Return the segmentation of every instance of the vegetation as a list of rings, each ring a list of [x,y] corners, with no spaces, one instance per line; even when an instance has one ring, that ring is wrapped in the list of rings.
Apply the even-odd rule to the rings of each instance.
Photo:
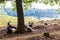
[[[56,4],[60,6],[60,0],[22,0],[24,10],[25,9],[29,9],[34,1],[35,2],[37,3],[38,2],[46,4],[46,5],[49,4],[52,6],[54,6]],[[14,6],[13,9],[14,10],[16,10],[16,0],[12,0],[13,2],[12,6]],[[6,0],[0,0],[0,3],[3,4],[4,4]]]
[[[6,26],[8,21],[11,21],[11,25],[16,26],[17,26],[17,17],[10,16],[6,15],[0,15],[0,26]],[[24,17],[24,21],[26,25],[28,22],[32,21],[35,23],[38,21],[40,20],[35,19],[37,20],[33,19],[33,20],[29,17],[27,18],[28,17]]]
[[[5,26],[7,26],[7,22],[10,21],[11,21],[11,25],[16,26],[17,26],[17,17],[14,17],[6,15],[0,15],[0,27]]]
[[[33,2],[37,2],[36,3],[38,2],[43,3],[47,5],[48,4],[50,4],[50,6],[54,6],[56,4],[60,6],[60,0],[22,0],[23,5],[23,9],[30,9]],[[15,0],[13,3],[14,5],[13,4],[14,8],[12,9],[16,9],[15,5],[16,6]]]
[[[49,32],[45,32],[44,35],[46,38],[49,38],[50,36]]]

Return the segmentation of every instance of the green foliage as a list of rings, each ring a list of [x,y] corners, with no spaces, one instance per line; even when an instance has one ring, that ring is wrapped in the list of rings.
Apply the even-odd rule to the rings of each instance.
[[[45,4],[48,4],[48,0],[43,0],[44,5]]]
[[[50,3],[51,6],[54,6],[54,3]]]
[[[1,7],[0,5],[0,7],[5,9],[5,0],[0,0]]]
[[[22,0],[23,2],[23,9],[28,10],[31,6],[32,4],[31,3],[40,1],[38,0]]]
[[[20,39],[15,39],[18,40]]]
[[[22,3],[23,7],[23,9],[28,10],[31,6],[32,4],[30,3],[37,2],[40,0],[22,0],[23,5]],[[16,3],[15,0],[12,4],[12,6],[14,6],[13,10],[16,10]]]
[[[45,32],[43,35],[47,38],[51,36],[50,35],[49,32]]]
[[[3,3],[5,3],[5,0],[0,0],[0,4]]]
[[[28,10],[31,6],[31,4],[29,3],[25,4],[23,4],[23,9]]]
[[[16,11],[16,2],[14,2],[16,1],[12,2],[12,6],[13,6],[12,10],[15,11]]]
[[[30,3],[40,1],[38,0],[23,0],[23,3]]]
[[[6,1],[4,0],[0,0],[0,2]]]
[[[58,0],[54,0],[55,3],[58,4]]]
[[[23,7],[23,9],[28,10],[30,8],[31,8],[32,3],[34,2],[38,2],[46,4],[46,5],[49,4],[52,6],[54,6],[56,4],[60,6],[60,0],[22,0],[23,5],[22,3]],[[14,2],[12,2],[12,6],[14,6],[12,10],[15,11],[16,11],[16,4],[15,0],[11,0]],[[4,4],[6,0],[0,0],[0,3],[3,3]]]
[[[49,0],[51,4],[52,2],[53,4],[54,0]]]
[[[46,4],[50,4],[52,6],[56,5],[54,4],[60,5],[60,0],[43,0],[39,2]]]
[[[52,7],[54,4],[54,0],[50,0],[49,2]]]
[[[56,10],[60,15],[60,8]]]

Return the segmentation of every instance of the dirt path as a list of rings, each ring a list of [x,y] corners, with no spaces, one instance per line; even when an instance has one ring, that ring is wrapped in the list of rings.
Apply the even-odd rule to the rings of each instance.
[[[17,36],[16,36],[12,38],[7,38],[4,40],[15,40],[20,39],[21,40],[25,40],[29,38],[40,36],[43,34],[33,34],[23,35],[25,34]]]
[[[29,33],[31,34],[22,34],[11,37],[1,39],[4,40],[15,40],[19,39],[20,40],[27,40],[28,38],[39,37],[43,39],[44,39],[43,33],[39,33],[35,34],[33,33]],[[53,31],[55,32],[51,32],[50,35],[52,35],[54,38],[55,36],[54,40],[58,40],[59,39],[60,40],[60,34],[59,36],[60,32],[60,31]]]
[[[39,38],[37,39],[46,40],[60,40],[60,27],[55,26],[58,28],[53,28],[53,26],[49,26],[49,28],[47,25],[46,29],[35,29],[37,30],[31,33],[28,33],[16,35],[5,36],[3,39],[0,39],[1,40],[19,40],[17,39],[22,40],[28,40],[32,38],[34,39],[32,40],[35,40],[35,37]],[[51,36],[55,38],[53,39],[45,39],[43,35],[43,33],[46,31],[51,31],[50,34],[51,35],[53,35]],[[0,30],[7,28],[5,27],[1,27]],[[3,35],[4,31],[3,33],[1,30],[0,34],[2,32]],[[58,29],[59,29],[59,30],[58,31]],[[53,30],[53,31],[52,32],[52,30]]]

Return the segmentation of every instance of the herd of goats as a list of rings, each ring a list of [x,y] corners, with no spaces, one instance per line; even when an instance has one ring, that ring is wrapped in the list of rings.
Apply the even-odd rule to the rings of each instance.
[[[17,28],[16,27],[11,25],[9,21],[7,24],[8,24],[6,30],[6,34],[14,34],[16,32]],[[25,30],[28,32],[32,32],[33,31],[32,27],[33,23],[29,22],[29,24],[25,25]]]
[[[14,34],[16,32],[17,28],[16,27],[11,25],[9,21],[7,24],[7,26],[6,30],[3,36],[6,34]],[[34,23],[33,22],[29,22],[29,23],[25,25],[25,28],[26,32],[30,32],[37,31],[33,29],[33,25]],[[44,23],[44,25],[49,25],[46,23]],[[56,25],[55,23],[54,25]],[[0,33],[0,35],[1,35],[1,34]]]

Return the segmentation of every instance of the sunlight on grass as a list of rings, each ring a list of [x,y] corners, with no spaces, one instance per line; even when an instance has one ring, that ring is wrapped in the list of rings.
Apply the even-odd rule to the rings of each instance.
[[[32,21],[33,23],[34,21],[34,23],[39,21],[40,20],[32,16],[30,17],[24,17],[25,24]]]
[[[6,26],[8,21],[11,21],[11,24],[14,26],[18,25],[17,24],[17,17],[14,17],[6,15],[0,15],[0,26]]]
[[[11,21],[11,25],[16,26],[17,26],[17,17],[10,16],[6,15],[0,15],[0,26],[7,26],[7,22],[10,21]],[[39,20],[35,18],[33,20],[32,18],[34,17],[24,17],[25,24],[31,21],[36,22]]]

